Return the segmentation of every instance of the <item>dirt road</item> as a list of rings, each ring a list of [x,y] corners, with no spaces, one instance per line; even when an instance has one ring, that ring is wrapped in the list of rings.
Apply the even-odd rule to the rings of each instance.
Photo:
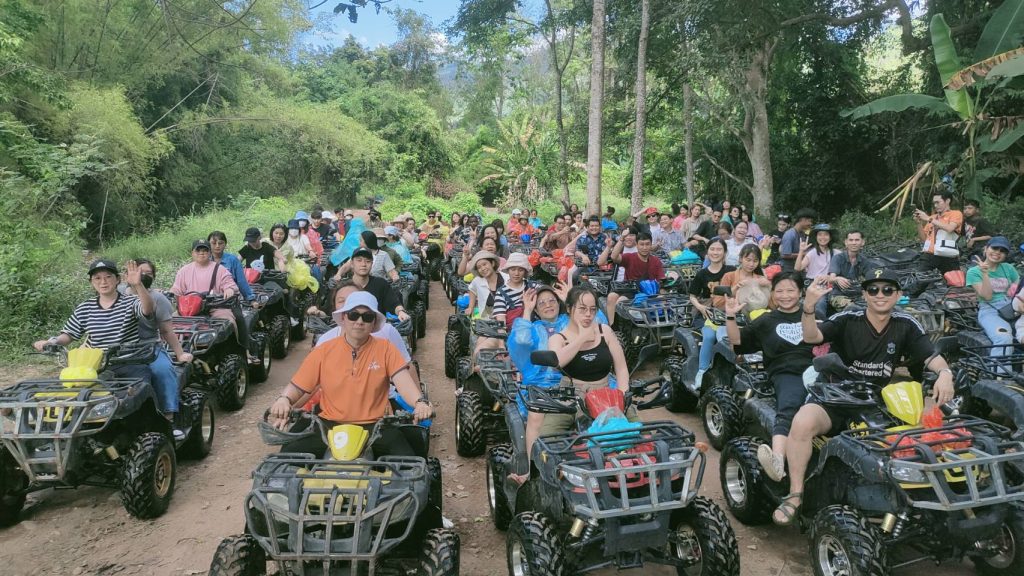
[[[0,573],[7,575],[70,574],[185,576],[204,574],[221,537],[240,532],[243,526],[242,504],[250,483],[250,471],[270,449],[262,443],[254,426],[309,350],[309,340],[294,344],[288,358],[273,364],[270,380],[252,389],[245,408],[233,414],[218,412],[214,450],[205,461],[180,463],[176,492],[169,511],[159,519],[144,522],[130,518],[121,506],[117,492],[92,487],[73,491],[50,491],[34,494],[20,524],[0,531]],[[463,459],[455,454],[453,382],[443,377],[443,338],[447,316],[452,312],[438,283],[432,283],[427,337],[421,340],[416,355],[438,411],[431,448],[443,464],[445,514],[454,521],[462,539],[462,575],[467,576],[488,576],[506,573],[504,534],[494,529],[487,512],[483,459]],[[739,541],[743,576],[794,576],[810,574],[806,539],[797,530],[771,527],[747,528],[733,520]],[[895,572],[900,575],[948,576],[974,573],[969,565],[939,567],[921,563]],[[717,454],[712,449],[701,493],[722,504],[718,480]],[[676,415],[660,410],[646,413],[645,420],[673,419],[702,435],[697,419],[692,415]],[[674,570],[649,565],[646,569],[620,572],[631,575],[670,575]],[[610,569],[600,574],[615,574]]]

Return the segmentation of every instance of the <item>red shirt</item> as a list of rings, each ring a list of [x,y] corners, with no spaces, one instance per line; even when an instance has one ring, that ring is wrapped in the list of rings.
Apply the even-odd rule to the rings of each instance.
[[[620,265],[625,271],[624,281],[645,280],[649,279],[662,280],[665,278],[664,268],[660,259],[652,255],[649,255],[646,262],[641,259],[638,253],[621,254]]]

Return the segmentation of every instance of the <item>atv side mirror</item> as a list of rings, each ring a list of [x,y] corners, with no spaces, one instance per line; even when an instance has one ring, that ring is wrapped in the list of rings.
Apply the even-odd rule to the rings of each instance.
[[[559,367],[558,356],[554,351],[546,350],[539,350],[531,352],[530,359],[532,363],[538,366],[554,367],[555,368]]]
[[[724,296],[731,297],[733,294],[730,286],[716,286],[713,290],[713,294],[719,296]]]

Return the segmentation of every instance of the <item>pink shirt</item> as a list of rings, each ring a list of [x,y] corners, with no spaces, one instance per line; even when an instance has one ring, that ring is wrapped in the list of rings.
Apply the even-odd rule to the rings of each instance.
[[[178,296],[190,292],[203,292],[224,293],[225,289],[230,289],[237,295],[239,290],[230,273],[225,266],[217,266],[212,262],[204,267],[199,267],[195,262],[190,262],[177,271],[171,291]],[[211,279],[216,266],[217,276],[211,291]]]

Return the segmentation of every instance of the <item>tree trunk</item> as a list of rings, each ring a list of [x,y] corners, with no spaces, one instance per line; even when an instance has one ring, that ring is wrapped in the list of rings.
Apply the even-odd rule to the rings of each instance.
[[[588,134],[586,205],[588,214],[597,215],[601,214],[602,135],[604,67],[605,0],[594,0],[592,20],[592,63],[590,77],[590,94]]]
[[[693,155],[693,126],[692,107],[693,93],[690,83],[685,83],[683,87],[683,110],[684,132],[684,148],[686,172],[686,187],[687,203],[691,209],[695,202],[694,179],[695,181]]]
[[[631,198],[631,213],[635,213],[641,209],[643,202],[643,186],[644,158],[646,135],[646,54],[648,41],[649,19],[649,0],[642,0],[641,7],[641,26],[639,35],[637,64],[636,91],[636,110],[635,133],[633,151],[633,168]]]
[[[564,125],[563,106],[563,96],[562,92],[563,84],[563,75],[562,70],[558,67],[556,58],[554,67],[556,79],[556,85],[555,89],[556,97],[556,122],[559,141],[560,153],[558,170],[562,193],[561,200],[565,210],[567,212],[570,204],[571,204],[568,181],[568,150],[567,133]],[[554,51],[554,45],[550,48]]]
[[[744,145],[751,168],[753,180],[752,186],[753,204],[755,215],[764,220],[769,219],[773,211],[773,178],[770,149],[770,134],[767,107],[767,85],[768,71],[774,50],[775,42],[770,40],[765,42],[762,49],[756,52],[746,73],[743,102],[746,115],[745,128],[747,133],[744,139]]]

